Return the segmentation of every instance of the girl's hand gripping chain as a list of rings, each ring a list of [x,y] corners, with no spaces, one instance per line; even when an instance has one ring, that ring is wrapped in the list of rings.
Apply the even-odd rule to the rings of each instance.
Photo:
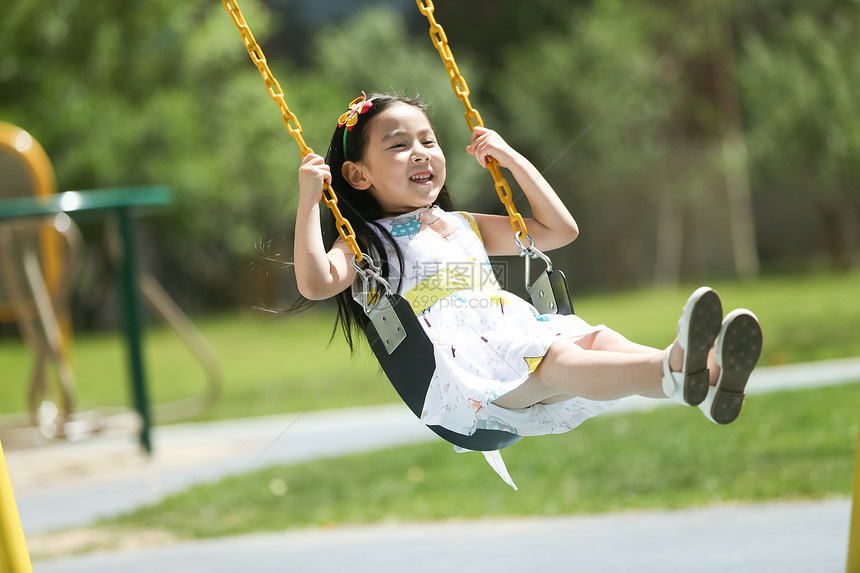
[[[330,168],[325,162],[323,157],[313,153],[309,153],[303,159],[299,171],[299,182],[300,200],[304,205],[318,204],[323,198],[323,189],[325,184],[331,184],[332,179]]]
[[[495,131],[479,126],[472,129],[472,142],[467,148],[467,152],[473,155],[481,166],[486,168],[491,158],[501,167],[509,170],[529,202],[533,217],[525,219],[529,230],[529,235],[542,250],[551,250],[568,244],[578,236],[578,226],[569,211],[546,180],[530,161],[512,147]],[[510,226],[505,217],[475,214],[488,253],[492,255],[513,255],[519,253],[510,237]]]
[[[481,166],[486,168],[488,160],[491,156],[502,167],[510,169],[517,160],[521,159],[521,155],[512,148],[499,134],[492,130],[482,127],[475,127],[472,131],[472,143],[467,148],[467,152],[473,155]]]

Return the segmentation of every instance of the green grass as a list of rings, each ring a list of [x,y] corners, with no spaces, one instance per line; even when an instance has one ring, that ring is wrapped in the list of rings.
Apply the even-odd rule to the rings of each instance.
[[[749,308],[757,315],[763,325],[764,345],[761,365],[776,365],[834,358],[856,356],[860,351],[860,277],[860,269],[850,273],[826,273],[772,276],[744,282],[714,282],[709,283],[720,293],[725,311],[739,307]],[[684,301],[692,290],[693,286],[677,289],[657,289],[617,294],[576,297],[576,313],[591,323],[603,322],[634,341],[661,348],[668,345],[674,335],[674,326]]]
[[[162,529],[180,537],[210,537],[318,526],[428,520],[570,514],[653,508],[676,508],[732,502],[753,502],[778,499],[809,499],[850,495],[860,400],[860,383],[813,390],[789,391],[750,397],[740,419],[728,427],[712,425],[694,408],[669,407],[643,413],[597,417],[569,434],[528,438],[505,450],[506,463],[521,491],[515,492],[501,481],[477,453],[457,454],[442,441],[360,455],[264,469],[191,489],[124,516],[100,522],[98,527],[123,530]]]
[[[328,344],[334,314],[326,308],[296,316],[275,318],[241,314],[196,318],[195,323],[217,353],[224,374],[222,396],[213,409],[195,419],[218,419],[394,402],[398,400],[367,350],[352,358],[340,337]],[[721,293],[726,309],[743,305],[755,311],[763,323],[765,342],[761,364],[767,365],[852,356],[860,346],[860,270],[843,274],[824,273],[770,277],[748,282],[718,282],[712,285]],[[680,309],[692,286],[607,294],[573,293],[577,313],[589,322],[607,324],[635,341],[661,348],[671,343]],[[130,405],[124,349],[117,334],[79,334],[74,344],[74,363],[78,386],[76,397],[79,410]],[[146,329],[145,356],[152,402],[163,403],[201,393],[205,385],[204,372],[170,330],[156,324]],[[27,351],[17,339],[0,339],[0,370],[4,384],[0,385],[0,414],[26,410],[25,387],[30,366]]]
[[[223,380],[220,398],[212,409],[196,419],[220,419],[299,411],[306,409],[335,408],[392,401],[396,398],[368,351],[354,358],[339,339],[328,345],[333,316],[326,312],[309,312],[298,316],[273,318],[242,314],[196,318],[194,322],[214,351],[221,369]],[[130,394],[122,340],[114,333],[77,335],[74,344],[73,357],[77,386],[77,407],[82,410],[130,405]],[[169,328],[156,324],[147,329],[144,348],[145,362],[152,402],[157,404],[197,395],[205,389],[206,377],[203,369]],[[19,341],[0,340],[0,360],[5,384],[0,386],[0,413],[22,411],[26,408],[25,387],[30,365],[26,350]]]
[[[550,515],[649,508],[674,508],[721,503],[850,495],[857,434],[860,384],[751,396],[739,421],[723,428],[706,422],[696,408],[667,407],[650,412],[594,418],[570,434],[528,438],[505,451],[505,460],[521,491],[515,493],[494,474],[479,454],[456,454],[441,441],[368,454],[263,469],[191,489],[124,516],[99,523],[98,528],[123,531],[160,530],[180,537],[209,537],[261,531],[342,524],[531,515]],[[294,317],[273,319],[246,315],[206,317],[195,321],[221,360],[224,378],[222,398],[203,418],[216,419],[398,401],[367,351],[353,359],[339,339],[327,346],[333,315],[324,309]],[[852,273],[770,277],[743,283],[715,283],[727,309],[743,305],[755,311],[762,321],[766,340],[761,364],[770,365],[853,356],[860,347],[860,270]],[[671,342],[680,308],[692,287],[607,294],[573,293],[578,314],[591,323],[604,323],[639,342],[662,348]],[[81,409],[128,404],[123,348],[115,334],[79,335],[74,346]],[[154,402],[160,403],[192,395],[203,388],[203,372],[164,327],[150,327],[146,338],[146,356]],[[5,384],[0,385],[0,412],[23,411],[27,354],[18,342],[0,340],[0,363]]]

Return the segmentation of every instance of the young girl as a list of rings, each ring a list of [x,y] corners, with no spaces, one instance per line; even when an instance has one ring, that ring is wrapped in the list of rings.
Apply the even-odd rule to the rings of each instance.
[[[300,196],[295,234],[294,261],[299,291],[311,301],[337,296],[338,319],[352,349],[352,330],[368,320],[354,299],[360,295],[350,249],[340,237],[326,245],[320,225],[320,205],[324,181],[330,183],[338,196],[341,212],[350,221],[362,250],[382,265],[383,275],[411,304],[435,349],[436,368],[424,404],[422,421],[468,435],[480,428],[503,429],[523,436],[565,432],[610,407],[615,399],[637,394],[653,398],[669,398],[685,405],[698,405],[708,419],[725,425],[740,414],[746,382],[760,355],[762,338],[758,321],[750,311],[738,309],[723,317],[719,296],[707,286],[693,292],[683,309],[674,341],[665,351],[639,345],[602,325],[593,326],[574,315],[540,315],[527,301],[501,289],[490,269],[488,256],[518,254],[508,217],[454,212],[445,184],[447,163],[422,105],[415,100],[389,95],[356,98],[339,120],[325,161],[319,155],[307,154],[299,170]],[[559,248],[575,240],[579,231],[574,218],[536,168],[493,131],[476,126],[468,150],[484,168],[490,157],[509,170],[529,201],[534,217],[525,219],[529,234],[543,251]]]

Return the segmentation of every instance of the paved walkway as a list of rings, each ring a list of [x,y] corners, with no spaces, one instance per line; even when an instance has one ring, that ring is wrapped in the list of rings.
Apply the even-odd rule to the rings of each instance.
[[[25,535],[87,524],[99,517],[123,513],[140,506],[157,502],[167,494],[185,489],[191,485],[280,463],[288,463],[378,449],[432,439],[436,436],[418,422],[409,410],[399,405],[337,411],[308,413],[300,417],[293,415],[156,427],[153,432],[154,455],[149,459],[139,451],[134,434],[100,436],[80,443],[56,442],[41,448],[6,451],[6,458]]]
[[[824,502],[721,507],[670,512],[664,511],[550,518],[375,526],[254,535],[181,544],[141,550],[82,556],[35,564],[34,573],[150,573],[154,571],[192,573],[284,573],[348,572],[353,573],[432,573],[472,571],[491,571],[495,573],[551,572],[728,573],[787,573],[844,572],[848,547],[849,501],[839,500]]]
[[[121,513],[199,483],[277,463],[294,462],[435,439],[434,435],[415,421],[411,413],[401,404],[341,411],[158,427],[154,431],[155,455],[150,459],[140,454],[132,435],[103,435],[78,443],[58,442],[39,448],[6,451],[7,463],[26,535],[87,524],[97,517]],[[653,553],[647,547],[662,547],[662,559],[668,560],[667,547],[695,545],[701,551],[725,535],[743,530],[740,524],[758,514],[770,517],[770,535],[808,547],[806,534],[819,538],[818,546],[835,561],[845,560],[850,503],[846,501],[780,506],[763,511],[760,507],[698,510],[693,512],[625,514],[621,516],[579,517],[550,521],[581,540],[583,529],[594,532],[593,547],[608,547],[618,536],[610,535],[614,522],[625,523],[628,533],[623,538],[623,547],[637,547],[637,563]],[[227,547],[248,542],[260,555],[277,553],[279,547],[297,547],[311,538],[335,547],[352,544],[351,539],[374,534],[386,539],[393,536],[386,528],[369,528],[366,534],[350,531],[292,533],[177,546],[145,552],[170,556],[212,554],[205,562],[223,564],[231,561],[217,556]],[[758,369],[750,382],[747,393],[860,380],[860,358],[821,363]],[[506,521],[415,526],[443,546],[461,546],[464,553],[492,551],[484,543],[463,534],[467,530],[495,531],[514,528]],[[395,538],[379,547],[377,561],[390,551],[424,556],[419,561],[450,569],[443,555],[427,562],[427,555],[438,553],[422,543],[423,533],[411,541],[398,537],[414,530],[397,526]],[[91,559],[130,559],[120,567],[99,569],[97,563],[75,558],[39,564],[38,571],[137,571],[129,565],[142,559],[131,552]],[[541,540],[549,533],[540,520],[524,520],[533,536],[518,542],[547,553],[554,546]],[[753,550],[741,535],[719,542],[721,555],[746,555]],[[613,412],[665,406],[670,402],[627,398]],[[687,522],[701,526],[701,539],[691,531],[680,540],[654,526],[658,523],[680,533]],[[789,513],[815,524],[806,532],[790,524]],[[827,568],[754,568],[758,571],[831,570]],[[303,556],[290,549],[296,560],[321,558],[309,552]],[[558,547],[570,547],[573,540],[555,537]],[[565,562],[568,568],[584,557],[574,554]],[[504,566],[515,562],[508,558],[501,561],[502,570],[523,570]],[[773,549],[781,540],[753,544]],[[667,561],[653,561],[663,565],[652,570],[671,571]],[[254,571],[276,570],[266,568],[254,561]],[[290,570],[324,571],[328,568],[300,568]],[[234,569],[196,569],[183,565],[182,571]],[[725,570],[699,568],[698,564],[691,568],[696,571]],[[585,571],[623,570],[600,567]],[[811,565],[810,559],[791,562]],[[397,570],[380,567],[373,571]],[[714,530],[714,518],[721,524]],[[82,570],[75,563],[87,563]]]

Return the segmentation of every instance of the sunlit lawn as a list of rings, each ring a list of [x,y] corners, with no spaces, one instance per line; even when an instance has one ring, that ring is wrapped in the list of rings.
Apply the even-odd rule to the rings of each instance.
[[[213,350],[220,368],[222,379],[221,395],[214,407],[199,419],[227,418],[299,411],[309,408],[332,408],[379,403],[392,398],[387,382],[377,374],[379,368],[367,355],[352,357],[339,339],[328,346],[332,314],[318,311],[288,318],[243,314],[234,314],[195,318],[195,324]],[[74,364],[77,381],[77,405],[80,410],[130,405],[130,394],[123,342],[119,336],[111,333],[77,335],[74,346]],[[152,403],[163,403],[200,394],[206,388],[207,378],[204,370],[172,330],[156,323],[147,330],[144,353]],[[4,383],[0,388],[0,410],[7,412],[24,410],[25,381],[29,371],[29,359],[20,343],[5,340],[0,343],[0,362],[3,366]]]
[[[95,526],[132,537],[142,529],[166,531],[178,537],[204,537],[335,524],[526,515],[548,515],[658,507],[673,508],[731,502],[818,498],[850,495],[857,434],[860,382],[836,387],[755,395],[749,399],[738,422],[724,428],[708,423],[695,408],[668,407],[649,412],[597,417],[569,434],[526,439],[505,451],[506,462],[521,491],[515,493],[492,472],[479,454],[457,454],[442,440],[397,449],[288,466],[264,468],[215,483],[196,486],[154,505]],[[205,418],[214,419],[374,404],[398,400],[369,355],[351,357],[340,339],[327,345],[333,316],[328,308],[298,316],[274,318],[242,314],[200,318],[195,321],[214,349],[223,367],[224,385],[221,398]],[[762,364],[780,364],[853,356],[860,348],[860,271],[852,274],[770,278],[747,283],[716,283],[727,309],[746,305],[761,317],[766,337]],[[645,344],[662,347],[671,342],[678,313],[691,287],[604,295],[576,293],[577,313],[590,322],[602,322]],[[122,349],[115,335],[80,335],[74,348],[81,408],[123,405],[128,402]],[[163,402],[192,395],[203,388],[203,373],[177,339],[162,327],[149,328],[146,353],[154,400]],[[27,368],[24,350],[12,340],[0,341],[4,383],[0,388],[0,407],[7,412],[23,409],[23,378]]]
[[[751,396],[740,418],[728,427],[708,423],[696,408],[666,407],[652,412],[595,418],[569,434],[527,438],[504,451],[506,462],[520,489],[517,493],[501,481],[478,453],[458,454],[441,441],[290,466],[275,466],[193,488],[122,517],[99,523],[108,530],[166,530],[178,537],[206,537],[307,527],[366,523],[568,514],[655,508],[677,508],[734,502],[811,499],[850,495],[857,435],[860,381],[850,385]]]
[[[330,345],[329,338],[334,317],[330,306],[295,316],[276,317],[246,313],[194,318],[196,324],[216,353],[224,377],[221,397],[210,411],[198,419],[217,419],[394,402],[397,398],[366,349],[352,358],[339,334]],[[851,356],[860,353],[860,271],[848,274],[773,277],[745,283],[730,282],[713,284],[720,292],[727,310],[740,305],[752,309],[762,321],[765,337],[762,365],[779,364]],[[576,312],[590,323],[604,323],[636,341],[661,348],[671,343],[679,310],[693,286],[675,289],[656,289],[603,295],[574,293]],[[77,402],[79,410],[130,405],[124,349],[116,333],[77,335],[74,347],[74,363],[78,383]],[[205,374],[173,332],[155,322],[147,330],[144,353],[153,403],[162,403],[199,394],[205,387]],[[27,352],[16,339],[0,339],[0,414],[25,410],[25,386],[30,366]]]

